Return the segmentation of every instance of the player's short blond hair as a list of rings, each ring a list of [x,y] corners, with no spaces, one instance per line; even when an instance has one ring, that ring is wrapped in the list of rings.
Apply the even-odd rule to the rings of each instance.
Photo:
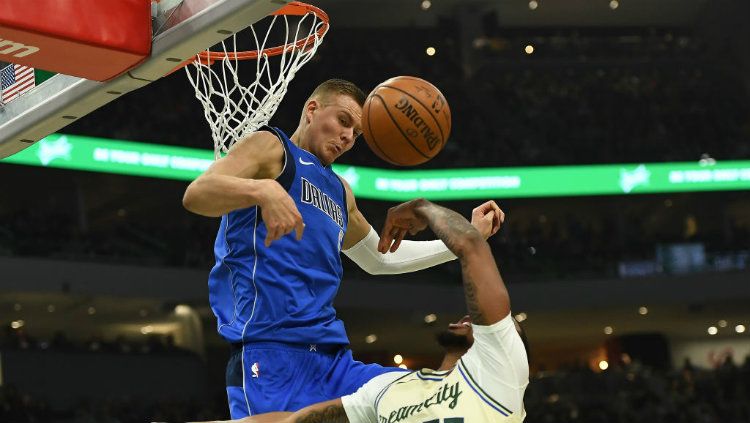
[[[306,104],[313,99],[319,99],[325,103],[333,95],[344,95],[352,98],[361,106],[363,106],[365,101],[366,95],[357,85],[349,81],[341,79],[330,79],[317,86],[305,103]]]

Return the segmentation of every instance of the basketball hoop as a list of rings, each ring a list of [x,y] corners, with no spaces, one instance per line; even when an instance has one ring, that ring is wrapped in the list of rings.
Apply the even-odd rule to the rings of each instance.
[[[259,22],[250,26],[255,50],[238,51],[236,34],[221,43],[221,51],[207,50],[198,54],[185,67],[189,81],[195,89],[196,98],[203,104],[204,114],[210,126],[214,143],[215,159],[228,151],[233,143],[267,123],[274,114],[285,94],[289,83],[295,75],[314,55],[329,27],[328,15],[316,6],[294,1],[271,14],[269,26],[263,37],[259,37]],[[239,62],[255,60],[255,78],[248,81],[240,81]],[[283,19],[284,23],[283,34],[285,41],[277,46],[266,47],[272,35],[281,35],[281,28],[275,23]],[[272,66],[269,58],[279,56],[278,63]],[[216,61],[221,63],[220,69],[211,68]],[[241,74],[251,73],[249,65]],[[297,19],[295,23],[290,18]]]

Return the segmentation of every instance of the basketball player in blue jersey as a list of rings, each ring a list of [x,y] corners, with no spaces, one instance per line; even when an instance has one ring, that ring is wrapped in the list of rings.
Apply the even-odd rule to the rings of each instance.
[[[446,351],[439,370],[424,369],[404,374],[388,373],[374,378],[353,394],[307,407],[294,413],[272,413],[245,418],[235,423],[521,423],[525,417],[523,399],[529,375],[527,342],[520,327],[511,316],[509,296],[489,247],[481,235],[461,215],[423,200],[415,200],[391,209],[381,235],[380,251],[399,249],[400,240],[405,232],[415,233],[429,226],[461,260],[465,297],[470,315],[449,326],[448,331],[441,334],[439,341]],[[485,208],[480,211],[486,225],[491,225],[496,210]],[[505,217],[500,210],[501,221]]]
[[[332,171],[331,164],[352,147],[361,130],[361,119],[365,94],[351,82],[331,79],[317,87],[305,103],[297,129],[290,137],[278,128],[265,127],[236,142],[227,154],[189,185],[182,202],[189,211],[205,216],[222,217],[214,248],[216,260],[209,277],[209,300],[217,321],[219,334],[232,344],[232,352],[227,369],[227,391],[232,419],[270,411],[297,410],[310,404],[350,394],[375,376],[400,369],[363,364],[352,359],[343,323],[336,316],[333,303],[342,275],[341,250],[366,271],[373,274],[402,273],[424,269],[456,258],[442,241],[403,242],[399,250],[385,255],[378,252],[379,237],[358,209],[350,187]],[[498,221],[483,233],[489,236],[500,227]]]

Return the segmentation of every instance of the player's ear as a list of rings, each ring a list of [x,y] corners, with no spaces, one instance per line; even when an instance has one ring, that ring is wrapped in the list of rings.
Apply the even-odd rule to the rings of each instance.
[[[306,103],[304,113],[306,121],[308,124],[312,120],[312,116],[314,112],[320,108],[320,104],[318,100],[316,99],[311,99]]]

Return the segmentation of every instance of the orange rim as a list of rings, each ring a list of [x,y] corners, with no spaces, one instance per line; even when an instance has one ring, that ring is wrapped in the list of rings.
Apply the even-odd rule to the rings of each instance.
[[[322,37],[327,31],[329,27],[329,19],[327,14],[321,9],[312,5],[296,1],[294,0],[270,15],[277,16],[304,16],[311,12],[323,23],[316,32],[305,38],[292,43],[269,48],[259,51],[258,50],[237,52],[219,52],[205,51],[198,54],[192,59],[187,62],[188,63],[199,60],[201,64],[211,65],[217,60],[222,60],[226,58],[233,60],[252,60],[257,58],[261,55],[274,56],[284,53],[286,51],[298,49],[312,46],[316,37]]]

